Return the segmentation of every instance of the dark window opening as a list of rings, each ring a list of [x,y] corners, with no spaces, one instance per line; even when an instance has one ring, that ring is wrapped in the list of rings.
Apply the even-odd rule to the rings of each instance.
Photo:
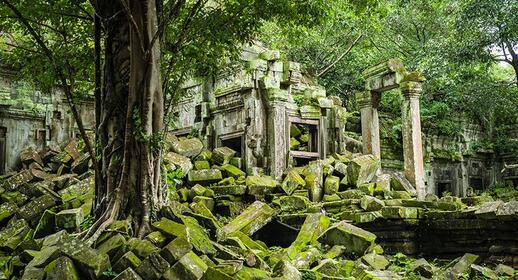
[[[483,191],[483,180],[480,178],[470,178],[470,187],[475,191]]]
[[[441,197],[445,196],[446,192],[447,193],[451,195],[452,190],[451,185],[451,183],[438,183],[438,196]]]
[[[202,106],[200,105],[196,105],[195,108],[195,118],[194,122],[201,122],[202,118]]]
[[[318,126],[314,125],[297,123],[291,123],[290,130],[290,150],[294,151],[309,152],[318,152]]]
[[[239,137],[236,137],[224,139],[221,140],[221,146],[224,146],[233,149],[235,152],[236,150],[236,157],[241,157],[243,152],[242,149],[242,136],[237,136]]]
[[[293,166],[295,167],[299,167],[308,165],[308,164],[315,159],[311,158],[306,158],[298,157],[294,157],[293,160]]]

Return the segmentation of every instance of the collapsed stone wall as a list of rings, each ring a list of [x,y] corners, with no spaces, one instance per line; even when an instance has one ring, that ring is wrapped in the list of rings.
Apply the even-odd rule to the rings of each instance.
[[[427,213],[436,213],[432,208],[447,209],[449,214],[475,210],[480,216],[491,205],[475,206],[454,198],[429,199],[423,202],[415,199],[415,190],[401,174],[378,174],[380,162],[370,155],[336,154],[329,158],[286,170],[280,182],[264,174],[248,175],[238,167],[239,161],[235,160],[236,151],[225,146],[209,151],[195,138],[172,138],[165,153],[163,169],[170,192],[171,203],[162,209],[152,226],[152,231],[142,239],[134,238],[130,222],[123,220],[114,222],[94,243],[76,237],[91,224],[91,204],[94,186],[92,173],[88,170],[89,160],[80,142],[73,141],[64,147],[40,151],[28,150],[22,154],[24,168],[17,173],[1,178],[0,233],[0,265],[5,278],[40,279],[167,279],[400,279],[409,277],[443,279],[458,279],[463,275],[485,279],[495,279],[499,276],[513,277],[515,270],[500,263],[493,269],[475,264],[481,259],[474,254],[466,254],[448,263],[432,263],[399,255],[390,255],[380,244],[384,239],[358,227],[376,221],[395,219],[416,219]],[[516,209],[510,207],[506,218],[516,218]],[[486,198],[474,197],[473,201],[483,202]]]

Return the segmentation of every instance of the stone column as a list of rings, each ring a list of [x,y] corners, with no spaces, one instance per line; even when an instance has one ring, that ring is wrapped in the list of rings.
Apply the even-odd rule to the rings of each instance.
[[[371,154],[380,160],[381,156],[380,145],[379,126],[378,109],[380,94],[375,92],[369,91],[364,92],[360,93],[361,119],[362,137],[363,150],[363,154]]]
[[[422,148],[419,96],[422,90],[422,86],[420,82],[410,81],[405,81],[400,84],[400,88],[404,98],[402,106],[402,123],[403,145],[405,176],[416,188],[417,194],[419,199],[424,199],[426,192],[424,181],[423,146]]]

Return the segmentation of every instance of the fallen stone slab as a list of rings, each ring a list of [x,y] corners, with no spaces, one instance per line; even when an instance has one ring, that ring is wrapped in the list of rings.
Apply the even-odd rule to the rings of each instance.
[[[159,280],[162,275],[169,267],[169,263],[157,252],[153,252],[141,262],[141,264],[137,267],[135,271],[144,279],[149,280]]]
[[[290,246],[287,250],[287,254],[290,259],[294,259],[304,248],[307,244],[315,245],[320,235],[327,230],[330,225],[330,220],[325,214],[321,213],[314,213],[308,215],[305,220],[294,242]]]
[[[63,256],[51,262],[46,266],[44,270],[46,273],[46,280],[79,280],[80,278],[78,273],[74,265],[72,260],[67,257]]]
[[[349,184],[359,186],[363,184],[372,183],[378,171],[381,166],[380,161],[371,155],[362,155],[351,160],[348,165],[348,176]]]
[[[414,273],[416,273],[421,276],[427,278],[432,278],[433,275],[435,270],[433,266],[427,262],[424,258],[420,258],[413,263],[411,268]]]
[[[191,251],[193,249],[192,245],[188,240],[186,237],[182,236],[176,238],[164,247],[160,252],[161,256],[170,263],[174,263],[177,261],[187,253]]]
[[[391,174],[390,185],[393,191],[404,191],[408,192],[411,196],[416,196],[417,194],[415,188],[401,172],[395,172]]]
[[[173,171],[177,169],[181,170],[183,175],[184,175],[188,174],[191,169],[192,171],[193,165],[189,158],[173,152],[168,152],[170,153],[167,153],[162,157],[163,163],[162,163],[167,171]]]
[[[127,269],[126,269],[114,278],[112,279],[115,280],[142,280],[142,279],[133,269],[128,267]]]
[[[128,251],[117,260],[112,267],[112,270],[116,272],[120,273],[127,269],[128,268],[130,268],[134,270],[141,264],[141,261],[136,254],[131,251]]]
[[[275,210],[268,205],[260,201],[255,201],[239,215],[227,224],[218,230],[217,231],[217,239],[220,241],[224,240],[233,233],[237,231],[240,231],[248,235],[251,235],[272,220],[275,214]]]
[[[300,174],[293,169],[287,172],[287,174],[281,185],[281,187],[286,194],[291,195],[297,189],[305,187],[306,183],[304,179],[300,176]]]
[[[176,153],[186,157],[192,158],[198,155],[203,149],[203,143],[197,138],[189,138],[187,139],[179,139],[178,141],[174,141],[172,144],[172,150]]]
[[[224,147],[219,147],[215,149],[214,149],[212,153],[212,161],[216,164],[222,165],[230,163],[230,162],[237,152],[231,149],[232,148]]]
[[[332,246],[335,245],[343,245],[347,249],[347,253],[359,256],[361,255],[373,244],[376,239],[376,235],[346,222],[344,220],[333,225],[322,234],[318,239],[319,242],[327,244]]]
[[[20,219],[9,225],[3,229],[0,233],[0,248],[7,248],[13,250],[25,239],[30,230],[28,223],[24,219]]]
[[[453,261],[453,266],[445,271],[442,275],[448,279],[460,279],[461,276],[469,273],[472,264],[476,264],[479,260],[479,256],[477,255],[466,253],[468,254],[465,254],[461,257]]]
[[[196,184],[207,185],[214,183],[216,183],[221,180],[223,179],[223,177],[221,171],[217,169],[205,169],[201,170],[193,170],[189,171],[188,176],[188,180],[189,184],[194,185]]]
[[[375,197],[369,196],[364,196],[361,200],[361,204],[360,204],[362,208],[363,209],[367,211],[374,211],[381,210],[385,205],[383,201]]]
[[[191,251],[186,254],[164,273],[162,277],[166,280],[197,280],[202,278],[205,272],[208,268],[207,264],[205,264],[201,258]]]

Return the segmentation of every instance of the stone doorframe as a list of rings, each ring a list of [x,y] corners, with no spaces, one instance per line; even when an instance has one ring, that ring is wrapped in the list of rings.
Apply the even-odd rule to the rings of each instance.
[[[363,150],[363,154],[372,154],[381,160],[378,109],[382,93],[394,89],[399,88],[404,98],[401,110],[402,115],[403,152],[404,154],[404,172],[405,176],[416,188],[417,194],[419,199],[423,199],[426,194],[424,179],[423,149],[422,145],[419,101],[419,97],[422,90],[422,84],[425,79],[419,72],[408,72],[400,59],[391,59],[382,63],[369,67],[363,72],[363,76],[366,80],[365,91],[358,94],[357,97],[361,106],[361,119]]]

